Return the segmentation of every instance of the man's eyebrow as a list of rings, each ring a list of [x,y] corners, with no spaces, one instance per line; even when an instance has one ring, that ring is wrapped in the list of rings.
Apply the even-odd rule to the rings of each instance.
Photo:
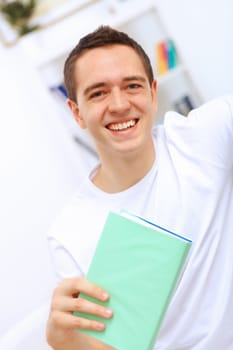
[[[136,75],[132,75],[134,76],[130,76],[123,78],[123,81],[129,81],[138,80],[142,82],[146,82],[146,78],[145,78],[142,76]]]
[[[107,85],[105,82],[97,82],[99,83],[95,83],[87,87],[84,91],[84,95],[86,95],[91,91],[98,88],[103,87]],[[128,76],[123,78],[123,82],[132,81],[136,80],[140,81],[144,83],[146,82],[146,78],[145,78],[142,76],[136,75],[132,75],[134,76]]]
[[[91,85],[86,88],[85,87],[84,94],[85,95],[86,95],[91,91],[97,88],[106,86],[106,83],[102,82],[97,82],[99,83],[95,83]]]

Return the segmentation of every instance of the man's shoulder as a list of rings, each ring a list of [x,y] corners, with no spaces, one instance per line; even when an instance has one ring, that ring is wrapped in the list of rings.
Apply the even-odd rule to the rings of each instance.
[[[233,112],[233,95],[226,95],[207,101],[201,105],[191,110],[187,116],[182,115],[175,111],[169,111],[165,114],[164,121],[163,125],[166,132],[174,131],[179,132],[185,131],[185,133],[191,131],[192,133],[196,131],[200,134],[200,130],[211,126],[211,130],[224,128],[228,123],[232,124]]]
[[[51,237],[55,237],[60,235],[73,227],[76,220],[77,214],[77,212],[81,212],[83,209],[83,202],[82,198],[79,194],[76,193],[65,203],[61,209],[57,214],[52,223],[48,232],[48,236]],[[78,224],[76,223],[75,227]]]
[[[227,94],[229,95],[224,95],[207,101],[189,113],[191,115],[194,113],[201,113],[199,114],[204,115],[207,117],[219,116],[219,114],[228,116],[232,116],[233,111],[232,106],[233,108],[233,94]]]
[[[103,223],[107,213],[108,209],[99,203],[92,197],[84,196],[82,192],[77,192],[72,197],[62,209],[53,222],[48,232],[48,237],[52,237],[61,240],[65,237],[74,235],[77,236],[80,232],[84,232],[84,228]]]
[[[226,95],[209,101],[197,108],[192,110],[187,117],[185,117],[175,112],[167,112],[164,121],[164,142],[169,149],[172,155],[179,155],[179,158],[198,161],[202,165],[207,162],[218,167],[229,169],[232,165],[233,130],[233,116],[232,112],[233,100],[233,95]]]

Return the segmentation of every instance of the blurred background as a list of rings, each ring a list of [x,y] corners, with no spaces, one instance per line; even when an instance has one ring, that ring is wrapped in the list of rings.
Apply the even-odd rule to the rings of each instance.
[[[193,108],[208,100],[224,94],[233,93],[233,24],[232,20],[233,0],[111,0],[89,1],[85,0],[17,1],[0,1],[0,181],[0,274],[1,278],[0,299],[0,350],[44,350],[48,349],[45,340],[45,326],[51,294],[56,282],[47,247],[46,234],[51,224],[61,209],[73,194],[83,177],[97,161],[95,150],[88,134],[79,130],[68,111],[65,104],[66,93],[63,86],[62,68],[66,56],[81,37],[101,24],[107,24],[127,32],[142,44],[150,57],[159,86],[159,108],[156,123],[162,123],[165,112],[170,109],[186,114]]]

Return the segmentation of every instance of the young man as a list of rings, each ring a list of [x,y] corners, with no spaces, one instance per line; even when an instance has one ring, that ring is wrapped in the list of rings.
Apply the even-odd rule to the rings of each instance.
[[[65,63],[65,82],[69,98],[68,105],[80,127],[88,129],[94,140],[99,157],[99,164],[79,187],[79,191],[51,228],[49,235],[49,244],[56,269],[63,280],[56,289],[53,296],[47,330],[48,343],[55,349],[111,349],[83,335],[75,329],[88,328],[101,332],[104,328],[104,319],[117,316],[113,311],[76,297],[81,292],[103,301],[109,298],[108,292],[84,279],[109,210],[117,211],[123,208],[176,232],[180,232],[192,239],[193,245],[184,273],[170,305],[154,348],[158,350],[233,350],[233,304],[231,299],[233,294],[233,234],[232,226],[233,204],[233,103],[230,96],[212,101],[195,110],[186,118],[174,112],[168,112],[163,125],[152,128],[157,105],[156,85],[148,57],[140,46],[125,34],[107,27],[102,27],[83,38],[70,54]],[[103,321],[99,323],[71,314],[75,310],[100,315]]]

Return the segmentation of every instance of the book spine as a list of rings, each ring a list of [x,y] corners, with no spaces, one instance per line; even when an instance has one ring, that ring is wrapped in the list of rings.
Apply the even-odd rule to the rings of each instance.
[[[175,101],[174,106],[177,112],[185,116],[187,116],[190,111],[194,108],[194,106],[192,102],[190,97],[188,95],[184,95],[179,99]]]
[[[177,64],[177,59],[175,47],[173,41],[170,39],[169,38],[166,42],[167,55],[168,61],[168,67],[169,69],[173,69]]]
[[[167,72],[168,68],[168,61],[167,56],[166,43],[162,41],[158,43],[157,42],[156,48],[157,66],[157,71],[159,75],[161,75]]]
[[[68,97],[66,90],[63,84],[61,84],[54,86],[50,87],[50,90],[55,93],[56,93],[61,97],[64,99],[67,99]]]
[[[169,70],[175,68],[177,64],[177,55],[175,47],[173,42],[170,38],[165,41],[161,41],[156,44],[156,49],[157,67],[157,71],[158,75],[161,75],[165,73]]]

